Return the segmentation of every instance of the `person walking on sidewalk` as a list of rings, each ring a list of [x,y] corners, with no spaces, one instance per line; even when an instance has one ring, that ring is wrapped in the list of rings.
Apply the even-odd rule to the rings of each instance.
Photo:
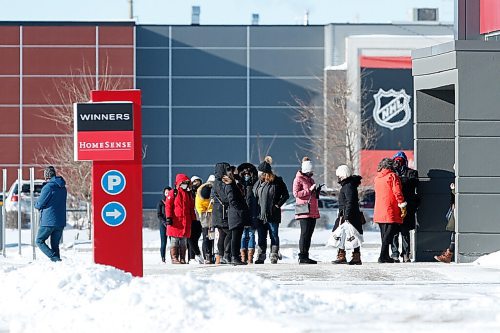
[[[165,208],[167,227],[167,234],[170,238],[171,244],[170,252],[171,256],[171,260],[173,264],[185,264],[187,241],[191,234],[191,227],[192,223],[196,218],[194,209],[194,200],[189,190],[190,184],[190,179],[184,174],[176,174],[175,186],[176,187],[169,192],[165,202]]]
[[[189,261],[193,261],[196,263],[203,264],[204,260],[202,259],[201,252],[199,246],[199,240],[202,234],[202,226],[197,212],[195,208],[196,219],[193,222],[191,228],[191,235],[188,240],[188,255]],[[190,192],[194,200],[195,200],[198,188],[200,187],[203,181],[200,177],[196,176],[191,176],[191,183]]]
[[[297,173],[293,183],[293,194],[296,199],[296,208],[301,206],[308,208],[304,211],[300,212],[296,209],[295,219],[299,221],[301,230],[299,242],[299,256],[298,260],[299,264],[315,264],[318,262],[309,257],[309,248],[310,250],[312,236],[316,225],[316,221],[320,216],[318,205],[319,194],[319,190],[313,178],[313,166],[312,162],[307,156],[302,159],[301,169]]]
[[[362,236],[363,232],[362,226],[364,218],[363,214],[360,210],[359,205],[358,188],[361,183],[362,176],[352,175],[352,170],[346,165],[340,165],[336,170],[338,181],[341,186],[338,197],[339,213],[338,224],[334,225],[334,230],[339,227],[342,223],[349,222]],[[346,264],[347,262],[346,257],[345,244],[340,244],[336,259],[331,263],[338,264]],[[353,249],[352,258],[348,263],[350,265],[362,265],[361,258],[360,248],[359,246]]]
[[[399,256],[401,255],[403,262],[410,262],[410,231],[415,229],[416,225],[416,217],[415,217],[420,201],[418,190],[419,182],[417,170],[412,169],[408,167],[408,160],[406,155],[402,150],[393,156],[395,172],[400,177],[404,199],[407,203],[407,213],[403,220],[403,224],[399,225],[399,230],[395,233],[391,247],[392,253],[391,257],[397,262],[399,262]],[[399,249],[399,234],[401,234],[402,244],[402,250],[400,254]]]
[[[374,181],[375,199],[374,215],[373,220],[379,225],[381,234],[381,246],[380,255],[378,259],[378,263],[394,263],[394,259],[389,256],[389,248],[392,243],[394,236],[398,229],[398,225],[402,224],[406,213],[406,208],[407,204],[403,195],[400,179],[394,171],[393,164],[393,160],[389,158],[384,158],[379,164],[377,170],[377,174]]]
[[[229,170],[222,178],[224,192],[229,202],[228,211],[228,221],[231,243],[230,249],[231,257],[231,264],[236,265],[246,265],[246,263],[241,260],[240,253],[240,246],[244,227],[250,225],[250,213],[241,188],[235,178],[232,170]]]
[[[257,224],[257,218],[258,214],[256,198],[253,192],[253,187],[257,180],[258,176],[258,172],[255,166],[250,163],[244,163],[239,165],[237,169],[245,200],[249,209],[250,217],[250,226],[246,226],[243,231],[240,250],[241,256],[241,260],[249,264],[253,264],[256,243],[255,240],[255,231]]]
[[[157,207],[157,215],[159,223],[160,237],[161,242],[160,251],[161,259],[164,264],[166,261],[166,257],[167,235],[166,231],[167,229],[167,224],[165,212],[165,202],[169,192],[173,189],[168,186],[164,188],[162,195],[162,199],[158,202]]]
[[[280,244],[279,235],[279,225],[281,222],[281,206],[289,199],[289,195],[287,187],[282,178],[273,173],[270,163],[264,161],[257,167],[261,174],[257,182],[255,183],[253,191],[257,201],[257,208],[258,216],[257,220],[258,242],[258,250],[256,264],[263,264],[266,258],[267,241],[268,232],[271,240],[271,250],[270,259],[272,264],[277,264],[279,257],[279,248]]]
[[[224,184],[221,179],[226,175],[226,173],[231,171],[231,167],[227,162],[216,163],[214,173],[215,178],[212,189],[212,200],[213,204],[212,217],[213,225],[217,230],[218,235],[217,242],[217,252],[215,256],[215,264],[226,264],[230,262],[230,238],[226,237],[229,233],[228,218],[228,211],[229,201],[224,191]]]
[[[66,223],[66,206],[67,194],[66,183],[63,177],[56,175],[56,170],[52,165],[44,169],[44,175],[45,183],[42,188],[40,195],[34,207],[40,211],[40,224],[36,239],[36,244],[45,255],[53,262],[61,261],[59,245]],[[46,240],[50,237],[50,247],[46,244]],[[21,187],[19,184],[19,194]]]
[[[213,262],[214,231],[212,220],[213,203],[211,199],[212,189],[215,178],[213,175],[210,175],[206,183],[200,186],[197,192],[195,203],[196,208],[202,227],[202,250],[205,264],[212,264]]]

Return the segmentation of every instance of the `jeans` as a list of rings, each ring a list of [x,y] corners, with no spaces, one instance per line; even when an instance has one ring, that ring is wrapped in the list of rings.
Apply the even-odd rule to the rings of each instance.
[[[60,257],[59,244],[63,233],[64,227],[56,227],[40,226],[38,232],[36,239],[36,243],[40,249],[50,260],[55,261],[61,261]],[[50,243],[51,247],[47,246],[46,241],[50,237]]]
[[[160,233],[161,245],[160,250],[161,258],[165,260],[167,242],[166,227],[163,223],[160,222],[160,227],[159,225]]]
[[[409,228],[405,224],[401,224],[396,227],[397,230],[395,232],[391,246],[392,252],[392,257],[394,258],[398,258],[400,254],[399,251],[399,233],[401,233],[402,243],[402,247],[401,256],[405,255],[409,256],[410,254],[410,232]]]
[[[245,227],[241,238],[241,249],[255,249],[255,244],[256,246],[255,239],[255,229],[251,227]]]
[[[389,248],[391,245],[395,235],[399,229],[397,224],[393,223],[379,223],[379,226],[381,234],[381,240],[382,244],[381,245],[380,258],[389,258]]]
[[[188,258],[191,259],[195,259],[196,254],[197,255],[201,255],[200,249],[198,243],[200,237],[202,233],[202,229],[201,222],[199,221],[193,221],[192,224],[191,235],[189,239],[188,237]]]
[[[277,246],[279,249],[279,223],[271,222],[263,223],[263,221],[259,221],[257,230],[258,234],[258,245],[262,252],[265,253],[267,249],[267,237],[268,232],[271,240],[271,246]]]
[[[240,258],[240,246],[244,227],[240,227],[230,230],[231,236],[231,256],[234,258]]]
[[[455,252],[455,232],[451,232],[451,235],[449,248],[451,252]]]
[[[212,260],[213,252],[214,240],[209,239],[209,233],[210,229],[208,228],[202,228],[202,250],[204,259],[208,260]]]
[[[304,219],[299,219],[301,231],[300,235],[299,246],[299,258],[304,259],[309,258],[309,251],[311,243],[312,236],[315,228],[316,223],[316,219],[312,218],[302,218]]]

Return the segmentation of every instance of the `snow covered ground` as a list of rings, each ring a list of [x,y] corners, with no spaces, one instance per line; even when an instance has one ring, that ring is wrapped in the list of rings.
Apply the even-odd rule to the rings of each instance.
[[[290,332],[472,332],[500,332],[500,253],[485,256],[473,264],[442,264],[436,263],[376,264],[379,239],[378,233],[366,233],[362,256],[363,266],[332,265],[328,262],[335,256],[334,250],[323,246],[331,232],[327,230],[317,230],[314,235],[311,256],[323,262],[317,265],[296,265],[299,229],[282,229],[280,232],[284,259],[277,265],[266,264],[241,267],[161,264],[158,255],[159,240],[158,231],[144,230],[144,278],[133,278],[128,274],[110,267],[91,264],[90,244],[81,242],[87,234],[69,229],[64,234],[63,262],[51,263],[38,252],[38,260],[32,262],[29,231],[23,234],[23,255],[17,255],[17,231],[11,230],[7,235],[7,258],[0,257],[0,332],[100,332],[104,331],[127,332]],[[73,242],[78,233],[78,243]]]

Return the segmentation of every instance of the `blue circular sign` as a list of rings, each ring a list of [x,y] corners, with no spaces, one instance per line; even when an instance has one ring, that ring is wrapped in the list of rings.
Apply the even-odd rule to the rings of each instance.
[[[126,209],[121,203],[117,202],[109,202],[102,208],[101,215],[103,222],[108,225],[112,227],[116,227],[120,225],[125,221],[126,217]]]
[[[108,194],[112,195],[116,195],[122,192],[126,185],[126,179],[124,175],[120,171],[116,170],[109,170],[102,176],[101,181],[101,186],[104,191]]]

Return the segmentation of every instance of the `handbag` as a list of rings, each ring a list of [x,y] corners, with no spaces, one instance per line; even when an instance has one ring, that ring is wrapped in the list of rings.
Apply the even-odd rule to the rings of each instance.
[[[455,231],[455,223],[454,208],[452,207],[450,207],[446,215],[447,224],[446,226],[446,230],[449,231]]]
[[[295,214],[298,215],[302,215],[309,214],[310,212],[310,202],[312,198],[312,193],[307,203],[301,204],[296,204],[295,207]]]

